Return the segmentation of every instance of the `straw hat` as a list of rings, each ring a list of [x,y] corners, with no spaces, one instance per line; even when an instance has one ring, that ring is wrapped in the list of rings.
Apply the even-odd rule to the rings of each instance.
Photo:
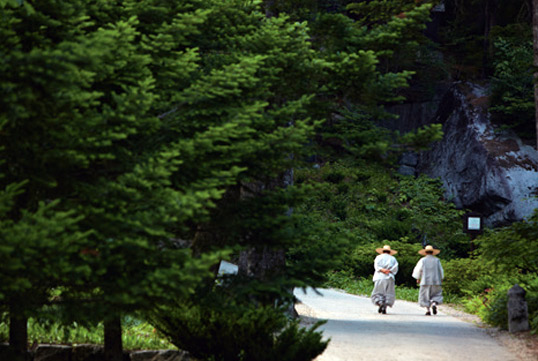
[[[419,254],[425,256],[427,251],[432,251],[433,253],[431,254],[435,255],[439,254],[441,250],[435,249],[430,245],[428,245],[423,249],[418,251]]]
[[[377,253],[381,254],[385,251],[390,251],[390,255],[393,255],[397,253],[397,251],[390,249],[392,248],[388,245],[384,245],[383,248],[377,248],[376,251]]]

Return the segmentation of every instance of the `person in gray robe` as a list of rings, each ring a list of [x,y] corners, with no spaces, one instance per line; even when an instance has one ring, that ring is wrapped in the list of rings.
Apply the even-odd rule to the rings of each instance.
[[[398,252],[391,249],[389,245],[386,245],[382,248],[377,248],[376,252],[380,254],[374,259],[374,266],[375,272],[373,277],[374,287],[371,295],[371,299],[374,304],[379,307],[378,310],[379,313],[386,314],[386,310],[387,306],[392,307],[395,301],[395,276],[398,271],[398,263],[394,255]]]
[[[440,250],[434,249],[431,245],[427,245],[424,249],[420,250],[418,253],[424,256],[417,263],[412,273],[412,277],[415,278],[420,285],[419,296],[419,305],[427,310],[426,315],[431,316],[430,306],[434,315],[437,314],[437,305],[441,304],[443,300],[442,291],[442,280],[444,277],[444,272],[440,260],[435,256],[440,253]]]

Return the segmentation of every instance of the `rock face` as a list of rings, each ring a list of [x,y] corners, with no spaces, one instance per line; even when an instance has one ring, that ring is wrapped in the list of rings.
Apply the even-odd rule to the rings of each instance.
[[[426,121],[423,111],[417,117],[413,126],[413,119],[404,119],[415,116],[408,110],[394,109],[403,119],[400,124],[405,126],[399,131],[408,131],[425,124],[440,122],[443,126],[444,138],[433,146],[431,150],[419,154],[415,172],[424,173],[432,177],[439,177],[443,182],[447,198],[452,199],[458,208],[467,208],[483,214],[487,225],[498,226],[521,220],[531,215],[538,206],[538,152],[530,146],[526,145],[514,134],[508,131],[499,132],[492,126],[487,108],[488,102],[486,88],[471,83],[454,83],[440,100],[436,114]],[[404,162],[406,175],[411,173],[408,162]]]

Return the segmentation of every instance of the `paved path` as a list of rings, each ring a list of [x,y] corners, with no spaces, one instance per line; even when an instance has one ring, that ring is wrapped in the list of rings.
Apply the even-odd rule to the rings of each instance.
[[[333,290],[317,289],[322,294],[316,294],[311,288],[305,293],[300,289],[295,289],[295,296],[303,303],[298,305],[297,310],[303,316],[315,319],[325,319],[329,321],[319,329],[323,331],[324,338],[331,338],[328,348],[315,361],[468,361],[520,361],[481,328],[443,313],[441,305],[437,316],[424,316],[425,309],[419,307],[416,303],[397,300],[393,308],[388,308],[386,315],[378,314],[377,309],[366,297],[351,295]]]

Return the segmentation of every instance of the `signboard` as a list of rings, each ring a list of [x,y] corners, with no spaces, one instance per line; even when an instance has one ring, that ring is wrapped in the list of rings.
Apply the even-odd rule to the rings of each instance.
[[[480,231],[481,229],[481,218],[479,217],[473,217],[471,216],[467,218],[467,230],[472,231]]]
[[[473,234],[479,234],[483,232],[483,219],[481,215],[477,213],[468,213],[464,215],[463,220],[463,232]]]

